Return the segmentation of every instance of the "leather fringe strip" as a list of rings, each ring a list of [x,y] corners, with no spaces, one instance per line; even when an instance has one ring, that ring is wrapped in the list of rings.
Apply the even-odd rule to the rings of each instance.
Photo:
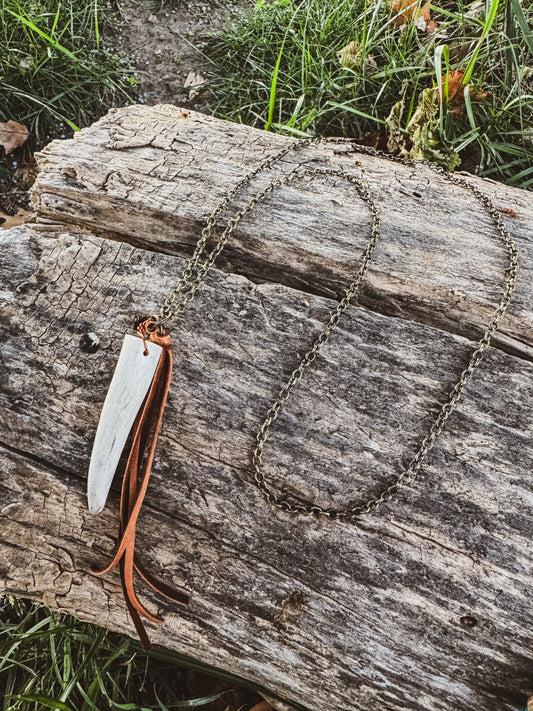
[[[125,601],[143,648],[147,651],[152,646],[141,617],[155,623],[162,623],[163,619],[151,613],[139,600],[134,590],[133,577],[134,570],[157,592],[172,601],[182,605],[188,605],[189,596],[158,580],[141,564],[135,551],[135,541],[137,520],[148,485],[158,435],[167,398],[172,372],[172,358],[170,336],[165,332],[161,334],[155,331],[149,334],[149,339],[163,348],[159,362],[148,394],[133,426],[133,438],[123,478],[120,507],[120,522],[118,547],[112,561],[101,570],[91,570],[96,575],[104,575],[119,564],[122,585]],[[139,334],[143,337],[148,334],[145,327],[144,333],[139,329]]]

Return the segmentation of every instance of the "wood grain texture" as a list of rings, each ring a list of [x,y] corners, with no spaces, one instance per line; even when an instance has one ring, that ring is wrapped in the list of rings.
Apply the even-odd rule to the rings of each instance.
[[[257,284],[244,276],[213,270],[205,287],[172,330],[175,368],[153,473],[138,529],[139,551],[155,573],[192,594],[190,608],[180,611],[145,591],[147,603],[162,610],[167,624],[151,630],[153,640],[262,684],[278,695],[317,711],[374,711],[378,708],[414,711],[517,711],[532,690],[531,672],[533,612],[531,590],[533,514],[531,406],[533,363],[491,347],[419,476],[395,501],[355,525],[289,516],[271,509],[254,485],[250,467],[255,432],[276,393],[326,318],[331,300],[274,282]],[[98,518],[87,513],[84,491],[90,449],[99,414],[125,332],[164,299],[183,263],[179,258],[100,238],[69,227],[39,225],[14,228],[1,234],[2,314],[0,425],[2,448],[0,574],[4,591],[24,595],[115,629],[131,633],[116,574],[97,579],[87,572],[110,556],[116,541],[118,489],[112,489],[111,504]],[[338,330],[281,413],[265,451],[266,470],[277,484],[319,503],[342,505],[371,494],[392,479],[426,433],[432,416],[466,362],[473,345],[468,339],[433,326],[360,307],[349,309]],[[89,355],[79,349],[79,337],[88,330],[100,335],[101,350]],[[296,591],[304,596],[301,610],[281,603]],[[524,304],[511,303],[509,319],[519,323]],[[469,614],[478,624],[466,629],[459,620]]]
[[[184,119],[180,108],[165,105],[114,110],[70,141],[53,141],[39,156],[41,172],[32,195],[39,222],[64,223],[151,249],[181,256],[190,254],[208,213],[234,184],[262,160],[288,143],[297,141],[191,112]],[[261,176],[232,203],[232,212],[275,175],[308,165],[344,167],[348,172],[363,173],[382,213],[382,236],[361,295],[361,303],[385,314],[412,319],[470,337],[478,333],[499,301],[506,258],[500,238],[480,204],[466,189],[453,186],[427,167],[408,167],[353,152],[348,146],[310,147],[290,153],[275,169]],[[256,281],[285,284],[307,292],[330,296],[340,293],[354,277],[367,238],[368,211],[351,186],[338,179],[295,182],[276,191],[238,227],[218,264],[228,272],[240,273]],[[519,243],[521,275],[512,311],[494,342],[512,352],[533,359],[529,335],[533,326],[531,313],[533,196],[529,193],[487,180],[470,179],[492,197]]]

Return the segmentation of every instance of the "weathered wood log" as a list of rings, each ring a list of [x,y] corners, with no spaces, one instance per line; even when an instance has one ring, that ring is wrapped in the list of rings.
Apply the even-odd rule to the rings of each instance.
[[[95,233],[154,250],[182,256],[190,255],[208,213],[243,174],[285,145],[289,139],[192,113],[185,118],[170,106],[132,107],[128,112],[112,110],[105,119],[78,134],[75,141],[54,141],[41,153],[42,170],[32,195],[38,221],[84,227]],[[312,166],[334,165],[359,174],[359,162],[381,209],[382,239],[361,294],[361,303],[381,312],[417,320],[471,337],[486,319],[501,289],[505,252],[481,205],[468,191],[453,186],[427,167],[409,167],[356,153],[348,142],[347,146],[311,147],[289,154],[278,167],[260,176],[232,204],[233,211],[280,172],[285,173],[308,161]],[[339,180],[318,181],[281,187],[258,210],[240,224],[217,265],[244,275],[255,281],[271,281],[330,297],[339,293],[352,280],[366,241],[367,207],[354,194],[354,187]],[[530,246],[522,251],[522,277],[512,309],[495,340],[512,351],[533,357],[529,337],[533,324],[525,286],[533,281],[531,234],[533,204],[530,193],[485,180],[482,187],[495,201],[513,232]]]
[[[142,597],[165,615],[166,625],[149,630],[153,640],[262,684],[280,696],[314,710],[366,709],[517,711],[532,691],[531,666],[532,463],[530,408],[533,378],[531,322],[531,237],[527,220],[533,215],[533,195],[472,178],[513,214],[504,217],[516,238],[521,261],[517,291],[497,342],[488,352],[419,476],[388,504],[356,524],[292,517],[271,507],[254,485],[250,462],[255,434],[272,400],[327,317],[332,299],[356,270],[370,222],[365,208],[342,183],[297,183],[274,194],[243,222],[223,259],[183,316],[171,326],[176,367],[150,485],[139,524],[139,549],[154,572],[192,595],[189,609],[177,609],[146,592]],[[4,591],[26,596],[114,629],[132,633],[115,573],[98,579],[87,572],[110,556],[116,540],[118,485],[113,486],[110,505],[97,517],[88,514],[85,493],[88,460],[100,411],[125,331],[157,308],[175,283],[206,216],[224,192],[264,156],[290,140],[193,114],[184,119],[174,106],[116,110],[72,141],[54,142],[40,155],[41,173],[34,194],[35,222],[3,232],[0,254],[3,329],[0,404],[3,473],[0,548],[0,575]],[[375,493],[393,480],[424,438],[438,407],[468,361],[472,342],[498,301],[503,281],[504,251],[480,206],[424,167],[407,168],[379,159],[319,148],[319,160],[359,171],[360,160],[371,191],[379,196],[383,219],[382,237],[360,306],[352,308],[275,423],[265,454],[266,471],[277,486],[324,505],[344,506]],[[90,331],[101,339],[96,354],[80,350],[80,337]],[[314,148],[285,159],[282,172],[314,157]]]

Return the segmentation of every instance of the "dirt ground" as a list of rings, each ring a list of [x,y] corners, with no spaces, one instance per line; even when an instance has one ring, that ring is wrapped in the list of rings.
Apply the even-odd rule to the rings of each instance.
[[[252,0],[197,0],[193,2],[175,1],[154,12],[154,6],[138,0],[117,1],[120,17],[113,43],[120,54],[133,60],[140,84],[141,103],[153,104],[160,103],[170,103],[195,109],[202,107],[194,101],[199,97],[198,87],[203,79],[202,72],[208,65],[208,61],[202,53],[201,46],[209,34],[220,31],[231,18],[243,13],[252,4]]]

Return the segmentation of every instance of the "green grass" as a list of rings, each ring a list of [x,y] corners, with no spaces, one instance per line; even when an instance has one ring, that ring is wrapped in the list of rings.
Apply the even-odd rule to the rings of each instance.
[[[63,711],[102,711],[106,710],[141,711],[199,708],[209,711],[238,710],[244,711],[259,701],[259,696],[251,691],[236,691],[243,681],[221,671],[213,678],[214,669],[159,646],[145,653],[137,641],[79,621],[68,615],[54,613],[43,607],[37,607],[23,601],[0,598],[0,710],[5,711],[40,711],[47,708]]]
[[[419,105],[421,91],[436,86],[449,69],[465,68],[465,105],[459,113],[457,105],[439,108],[439,150],[446,158],[457,153],[466,169],[525,188],[533,187],[533,80],[526,77],[533,62],[533,36],[530,31],[533,14],[531,3],[517,0],[487,0],[488,13],[477,17],[467,17],[468,5],[459,1],[454,11],[439,9],[439,0],[434,1],[432,12],[439,24],[438,32],[428,35],[411,23],[401,29],[394,26],[386,0],[342,0],[336,4],[325,0],[275,0],[271,2],[259,1],[247,17],[210,41],[204,50],[211,60],[210,81],[211,97],[209,111],[220,117],[294,135],[340,135],[358,138],[383,128],[394,105],[403,97],[404,107],[401,118],[403,132]],[[342,67],[336,53],[352,41],[358,42],[359,50],[354,66]],[[470,100],[470,90],[488,92],[483,101]],[[451,60],[446,67],[448,52]]]
[[[0,123],[11,119],[26,125],[31,135],[24,145],[6,157],[0,147],[0,208],[9,211],[10,197],[14,195],[12,182],[14,169],[54,138],[70,137],[73,132],[92,123],[107,112],[110,107],[136,100],[136,78],[125,60],[119,59],[104,38],[113,36],[113,24],[116,14],[105,0],[0,0]],[[23,191],[21,205],[26,200]]]
[[[89,125],[105,113],[111,106],[134,99],[136,80],[131,70],[106,44],[102,36],[104,32],[110,33],[115,14],[104,0],[90,0],[83,2],[67,0],[0,0],[0,123],[11,119],[27,125],[31,135],[23,148],[12,154],[16,161],[26,158],[53,138],[69,136],[81,127]],[[12,173],[11,156],[0,156],[0,180],[7,181]]]

